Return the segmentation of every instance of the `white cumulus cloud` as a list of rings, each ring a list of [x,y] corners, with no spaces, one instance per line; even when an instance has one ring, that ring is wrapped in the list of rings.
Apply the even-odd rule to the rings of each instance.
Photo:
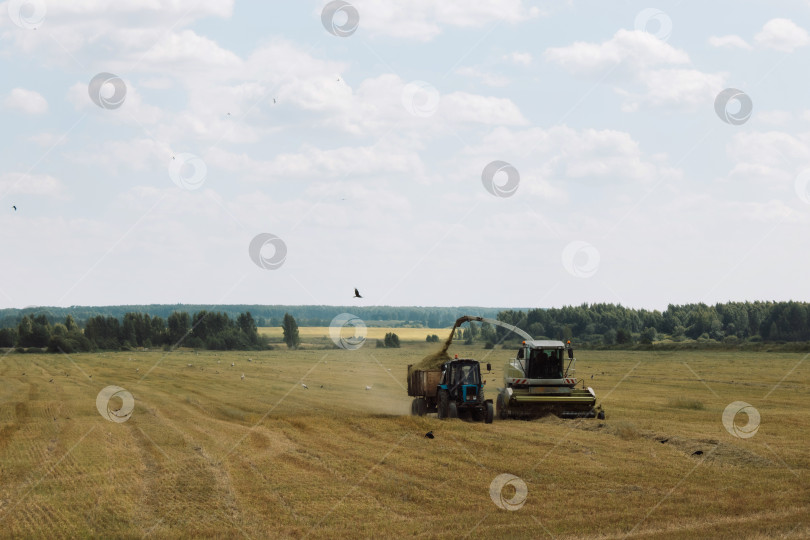
[[[444,27],[450,26],[461,27],[482,27],[497,22],[516,24],[540,15],[540,10],[536,7],[527,7],[522,0],[445,0],[438,2],[431,0],[412,0],[408,2],[391,2],[384,0],[357,0],[354,4],[360,15],[361,27],[376,35],[425,41],[429,41],[442,33]]]
[[[695,69],[662,69],[641,72],[638,76],[638,80],[643,84],[645,91],[642,95],[634,95],[630,92],[618,92],[628,97],[623,106],[624,111],[636,111],[641,104],[656,107],[676,107],[693,108],[713,100],[718,92],[722,90],[726,75],[705,73]]]
[[[21,88],[15,88],[4,98],[3,103],[7,108],[20,111],[29,114],[44,114],[48,109],[48,104],[45,98],[38,92]]]
[[[509,85],[509,79],[504,76],[482,70],[474,67],[469,66],[460,68],[456,72],[457,74],[479,80],[482,83],[488,86],[497,87],[503,87]]]
[[[807,32],[792,21],[788,19],[780,18],[776,18],[769,21],[765,24],[760,32],[755,35],[754,39],[756,43],[766,47],[785,52],[791,52],[800,47],[807,45],[810,40]]]
[[[5,173],[0,175],[0,195],[13,194],[20,194],[59,197],[63,195],[64,187],[60,180],[50,175],[46,174]]]
[[[690,60],[686,52],[677,49],[646,32],[621,29],[609,40],[601,43],[579,42],[564,47],[548,48],[543,55],[548,61],[558,64],[566,70],[572,73],[588,75],[601,75],[604,70],[621,64],[634,71],[665,65],[688,64]]]
[[[744,39],[736,35],[726,35],[724,36],[711,36],[709,39],[709,44],[714,47],[723,48],[737,48],[749,50],[752,49],[751,45],[747,43]]]
[[[505,60],[511,62],[515,64],[526,66],[531,65],[533,58],[529,52],[524,52],[514,51],[502,57]]]

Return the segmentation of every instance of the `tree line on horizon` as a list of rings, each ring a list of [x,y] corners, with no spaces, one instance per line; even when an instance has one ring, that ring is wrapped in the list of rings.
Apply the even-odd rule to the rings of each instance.
[[[111,350],[162,347],[166,348],[183,347],[217,350],[252,350],[269,348],[267,339],[259,335],[256,322],[250,312],[239,314],[234,321],[225,313],[202,310],[191,315],[185,312],[175,312],[169,315],[168,319],[139,312],[126,313],[121,320],[111,316],[96,316],[88,318],[82,330],[71,315],[67,315],[63,322],[52,323],[46,315],[24,315],[15,328],[0,328],[0,347],[15,347],[29,350],[67,353],[84,352],[100,349]]]
[[[624,346],[653,343],[659,341],[737,344],[752,342],[810,342],[810,304],[803,302],[732,302],[711,306],[704,304],[669,305],[665,311],[627,308],[617,304],[585,304],[560,308],[508,309],[489,316],[521,328],[537,339],[574,339],[576,343],[594,346]],[[219,350],[268,348],[267,339],[258,335],[257,326],[263,326],[249,311],[238,314],[234,320],[225,312],[201,310],[190,314],[184,311],[173,312],[166,318],[141,312],[127,312],[120,318],[101,315],[92,316],[81,324],[70,313],[60,321],[45,313],[21,315],[14,326],[0,328],[0,347],[22,347],[66,352],[139,347],[166,347],[179,346]],[[467,325],[457,330],[457,337],[469,344],[479,340],[490,346],[518,338],[503,328],[484,323]],[[295,333],[289,327],[293,349],[297,346],[297,326],[309,326],[287,311],[273,326],[291,327],[295,323]],[[424,321],[388,321],[393,323],[433,328]],[[332,307],[329,320],[343,308]],[[445,316],[464,308],[452,308]],[[401,312],[411,314],[407,308],[399,308]],[[452,326],[454,319],[443,326]],[[317,326],[325,326],[319,319]]]
[[[701,343],[719,342],[732,345],[747,342],[810,342],[810,304],[803,302],[756,302],[719,303],[711,306],[701,303],[681,305],[669,305],[665,311],[626,308],[616,304],[586,304],[558,308],[521,310],[506,310],[499,312],[497,319],[519,327],[537,339],[574,339],[579,343],[591,345],[631,345],[636,343],[647,344],[663,340],[678,342],[692,340]],[[496,326],[488,338],[494,341],[513,339],[509,331]]]
[[[419,326],[431,328],[450,327],[459,316],[472,313],[486,317],[495,318],[498,312],[506,308],[467,307],[369,306],[346,306],[222,305],[154,304],[147,305],[89,306],[8,308],[0,309],[0,328],[16,328],[24,316],[45,315],[51,324],[63,323],[67,315],[71,315],[80,328],[84,328],[88,319],[99,316],[113,317],[121,321],[127,313],[141,313],[167,320],[173,312],[187,312],[190,316],[199,311],[214,311],[224,313],[234,319],[243,313],[250,312],[259,327],[278,327],[283,325],[283,319],[286,314],[294,316],[300,327],[329,326],[336,315],[347,311],[367,322],[380,326]]]

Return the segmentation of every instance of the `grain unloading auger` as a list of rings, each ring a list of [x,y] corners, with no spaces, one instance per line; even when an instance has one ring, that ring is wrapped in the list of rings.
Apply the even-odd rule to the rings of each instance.
[[[504,370],[504,387],[498,389],[497,406],[497,415],[501,420],[512,417],[533,418],[549,413],[565,418],[604,418],[604,413],[596,403],[596,396],[592,388],[576,388],[578,381],[575,375],[576,360],[569,342],[546,340],[534,340],[530,335],[519,328],[501,321],[475,316],[464,316],[456,321],[456,327],[464,322],[473,321],[484,322],[503,327],[519,335],[524,339],[517,352],[516,357],[507,363]]]

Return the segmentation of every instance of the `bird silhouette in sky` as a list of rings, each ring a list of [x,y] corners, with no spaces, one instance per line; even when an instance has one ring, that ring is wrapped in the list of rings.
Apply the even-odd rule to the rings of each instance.
[[[11,207],[15,210],[13,211],[17,211],[17,209],[16,205],[14,205]]]
[[[354,297],[357,298],[363,298],[360,294],[358,289],[356,287],[354,290]]]

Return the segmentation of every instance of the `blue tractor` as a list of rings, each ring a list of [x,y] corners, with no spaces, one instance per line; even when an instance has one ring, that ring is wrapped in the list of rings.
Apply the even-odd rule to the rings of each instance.
[[[437,390],[437,411],[439,419],[466,417],[476,421],[483,421],[487,423],[492,423],[494,414],[494,407],[491,399],[484,399],[484,383],[481,377],[479,362],[472,359],[456,359],[445,362],[442,366],[442,375]]]

